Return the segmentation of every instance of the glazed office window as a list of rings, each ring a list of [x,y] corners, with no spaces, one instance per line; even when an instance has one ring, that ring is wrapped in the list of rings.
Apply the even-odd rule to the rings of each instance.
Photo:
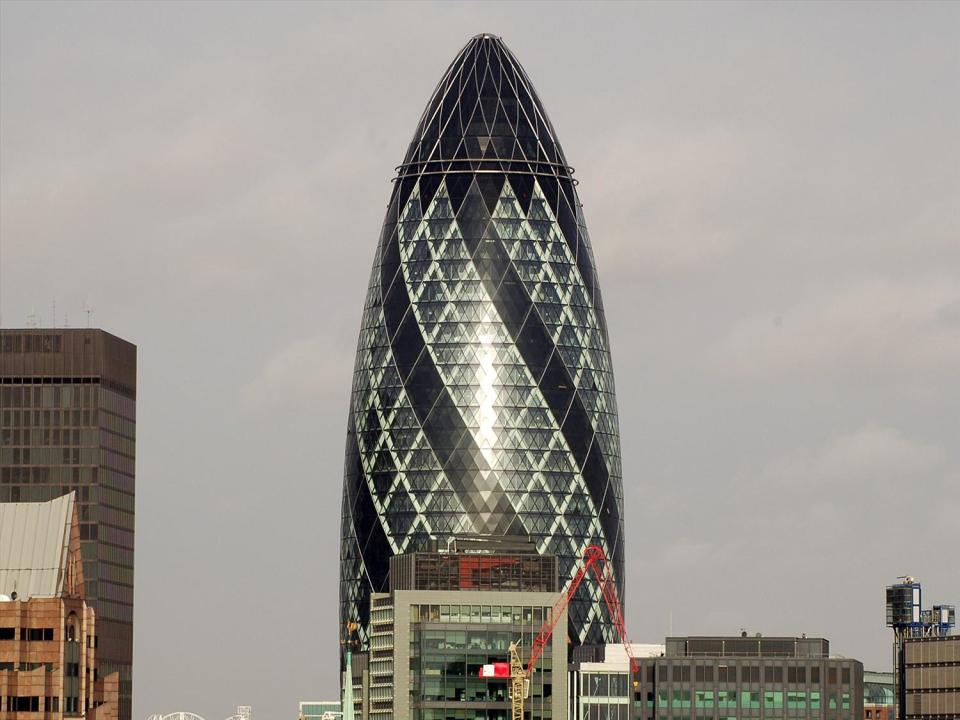
[[[660,689],[662,690],[658,690],[657,697],[657,706],[660,708],[665,708],[669,707],[669,699],[668,694],[666,690]]]
[[[821,706],[821,695],[820,691],[810,691],[810,709],[815,710],[819,710]]]
[[[801,691],[787,691],[787,709],[802,710],[806,709],[807,702],[806,701],[806,693]]]
[[[784,705],[784,693],[781,691],[764,691],[764,709],[782,709]]]
[[[695,698],[696,708],[710,708],[714,707],[714,691],[698,690],[695,693]]]
[[[740,707],[746,709],[758,709],[760,706],[760,693],[757,691],[743,691],[741,694],[741,702]]]
[[[850,692],[843,692],[841,696],[841,706],[843,710],[850,710]]]
[[[680,689],[674,689],[672,693],[672,699],[671,703],[673,708],[677,708],[686,709],[691,707],[691,702],[690,693],[688,690]]]
[[[737,708],[737,691],[733,690],[721,690],[717,692],[717,705],[721,708]]]

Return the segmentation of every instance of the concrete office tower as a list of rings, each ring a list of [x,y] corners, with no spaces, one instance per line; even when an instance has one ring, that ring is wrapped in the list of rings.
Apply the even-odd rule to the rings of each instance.
[[[0,502],[44,502],[74,490],[77,496],[86,601],[95,609],[97,620],[99,674],[120,673],[120,720],[131,719],[133,634],[135,401],[136,397],[136,346],[101,330],[84,329],[0,330]]]
[[[623,590],[624,546],[619,432],[609,341],[592,250],[570,166],[530,78],[499,37],[479,34],[467,43],[444,74],[426,108],[395,179],[370,278],[357,351],[347,434],[341,544],[341,629],[350,618],[358,620],[365,641],[371,593],[386,591],[389,559],[462,534],[531,536],[539,552],[558,557],[561,582],[568,583],[588,544],[599,544],[609,558],[620,596]],[[573,643],[613,640],[613,629],[596,585],[585,582],[568,609]]]

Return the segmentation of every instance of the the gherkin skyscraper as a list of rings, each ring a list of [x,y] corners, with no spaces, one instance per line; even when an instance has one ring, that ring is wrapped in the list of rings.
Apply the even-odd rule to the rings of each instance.
[[[472,38],[450,65],[427,105],[396,178],[370,276],[357,351],[348,424],[341,534],[341,620],[358,619],[365,640],[369,594],[387,589],[388,558],[458,534],[529,535],[541,552],[558,555],[561,578],[570,579],[589,543],[604,547],[622,595],[624,558],[623,499],[617,411],[608,336],[591,246],[572,174],[551,123],[525,71],[499,37],[482,35]],[[585,583],[569,609],[571,641],[578,643],[611,640],[612,629],[597,588]]]

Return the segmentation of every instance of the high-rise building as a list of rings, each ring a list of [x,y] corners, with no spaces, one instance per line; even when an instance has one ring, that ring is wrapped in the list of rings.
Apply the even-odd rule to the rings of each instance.
[[[428,103],[396,177],[373,264],[358,343],[347,434],[341,544],[341,627],[356,619],[366,640],[370,594],[386,591],[390,556],[423,549],[431,538],[442,540],[466,533],[490,536],[523,535],[533,539],[539,552],[557,557],[562,585],[570,581],[587,545],[600,545],[607,557],[622,601],[624,572],[623,498],[617,410],[607,329],[593,254],[573,174],[545,110],[526,72],[500,38],[486,34],[473,37],[451,63]],[[569,608],[571,642],[601,642],[615,635],[597,585],[584,582]]]
[[[98,631],[94,610],[84,602],[83,568],[75,494],[71,493],[43,503],[7,503],[0,505],[0,717],[13,719],[60,720],[65,717],[84,717],[88,720],[117,720],[119,681],[117,672],[104,676],[96,672]]]
[[[97,611],[98,671],[102,676],[118,671],[120,686],[120,720],[131,719],[133,631],[136,355],[136,346],[101,330],[85,329],[24,329],[0,331],[0,502],[43,502],[70,492],[76,492],[86,601]]]

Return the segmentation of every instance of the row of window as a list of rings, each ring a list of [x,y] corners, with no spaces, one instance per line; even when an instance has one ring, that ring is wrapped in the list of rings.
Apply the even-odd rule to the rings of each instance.
[[[545,620],[551,617],[551,608],[525,606],[473,605],[410,605],[411,622],[494,623],[534,625],[538,629]]]
[[[11,662],[0,662],[0,671],[8,670],[12,671],[16,670],[23,671],[31,671],[43,667],[48,672],[53,672],[54,664],[48,662],[44,663],[34,662],[22,662],[18,664]]]
[[[55,696],[49,696],[42,698],[39,696],[6,696],[4,700],[3,705],[0,709],[9,712],[39,712],[44,709],[47,712],[59,712],[60,706],[60,698]],[[76,697],[67,699],[76,701]],[[44,702],[41,707],[41,700]]]
[[[651,664],[646,667],[644,674],[647,682],[652,683],[654,679],[654,667],[657,668],[657,678],[660,683],[670,681],[688,683],[736,682],[755,683],[763,682],[773,684],[808,684],[819,684],[821,680],[821,666],[783,665],[767,665],[762,668],[758,665],[728,666],[677,664],[670,666],[666,664]],[[827,667],[825,675],[826,683],[832,685],[839,684],[850,685],[852,676],[850,667]]]
[[[28,628],[22,627],[19,632],[20,640],[32,642],[43,641],[54,641],[54,628]],[[16,628],[10,627],[0,627],[0,640],[12,640],[16,639]]]
[[[76,410],[3,410],[0,416],[0,425],[7,428],[20,428],[93,427],[97,426],[98,410]]]
[[[584,703],[581,716],[582,720],[629,720],[629,707],[624,704],[610,704]]]
[[[821,709],[822,696],[820,691],[743,691],[738,693],[737,691],[675,690],[669,691],[660,689],[657,693],[657,708],[697,708],[709,709],[713,707],[755,709],[762,707],[768,709],[817,710]],[[849,710],[851,706],[851,695],[847,691],[839,694],[830,692],[827,696],[826,708],[830,710]]]

